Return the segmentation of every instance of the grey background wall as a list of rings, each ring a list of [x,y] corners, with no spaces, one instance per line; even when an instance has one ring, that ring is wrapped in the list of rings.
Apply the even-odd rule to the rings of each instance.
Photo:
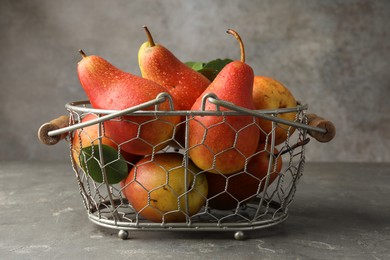
[[[77,79],[76,67],[80,57],[77,51],[82,47],[86,53],[100,55],[118,67],[138,75],[137,53],[140,45],[146,40],[142,25],[148,25],[156,41],[171,49],[181,60],[209,60],[221,57],[240,58],[236,42],[224,32],[232,27],[239,32],[245,42],[248,63],[252,66],[256,74],[274,77],[284,83],[298,99],[309,104],[309,111],[317,113],[333,121],[338,129],[336,138],[331,143],[323,144],[313,141],[307,147],[307,161],[359,161],[390,162],[390,107],[389,103],[390,91],[390,1],[337,0],[317,1],[308,0],[250,1],[241,0],[235,1],[190,1],[168,0],[163,1],[85,0],[70,2],[66,0],[1,0],[0,5],[0,85],[1,89],[0,96],[0,160],[69,160],[66,141],[51,148],[40,144],[36,136],[37,129],[41,124],[66,112],[64,106],[66,102],[87,99]]]

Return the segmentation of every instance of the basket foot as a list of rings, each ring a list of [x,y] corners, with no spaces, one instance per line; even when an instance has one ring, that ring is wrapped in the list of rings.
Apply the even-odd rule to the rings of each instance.
[[[127,239],[128,237],[128,232],[124,230],[119,230],[118,235],[119,238],[123,240]]]
[[[234,238],[237,240],[244,240],[245,238],[244,232],[242,231],[237,231],[236,233],[235,231]]]

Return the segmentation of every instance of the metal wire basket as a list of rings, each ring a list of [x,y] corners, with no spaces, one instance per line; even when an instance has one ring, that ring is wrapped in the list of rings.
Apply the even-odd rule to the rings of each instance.
[[[118,236],[123,239],[128,238],[128,232],[136,230],[233,231],[235,239],[242,239],[244,231],[268,227],[281,223],[288,217],[288,209],[294,197],[298,182],[303,173],[305,161],[305,145],[309,142],[308,134],[323,142],[330,141],[334,135],[334,127],[330,122],[312,114],[306,115],[307,105],[299,104],[294,108],[271,110],[249,110],[219,99],[215,95],[204,96],[203,103],[210,102],[216,105],[215,111],[175,111],[172,105],[170,111],[159,111],[159,104],[166,101],[173,102],[167,93],[161,93],[156,99],[121,111],[104,110],[92,108],[87,100],[65,104],[70,114],[40,126],[39,134],[41,141],[47,144],[54,144],[64,138],[69,142],[72,165],[89,219],[97,225],[118,230]],[[163,149],[158,149],[150,144],[151,152],[146,163],[155,163],[156,158],[162,154],[180,154],[182,159],[181,168],[184,174],[182,180],[184,189],[181,193],[174,192],[177,208],[166,211],[156,208],[153,203],[153,193],[160,189],[173,189],[169,181],[171,171],[164,168],[166,183],[149,189],[138,180],[135,173],[139,169],[137,163],[142,158],[126,159],[121,149],[125,143],[133,140],[127,140],[122,143],[117,143],[116,158],[107,162],[102,148],[106,137],[105,124],[110,121],[120,121],[137,126],[140,133],[144,124],[129,120],[128,115],[150,117],[150,122],[159,121],[168,116],[181,116],[182,120],[179,125],[173,126],[174,130]],[[212,173],[208,170],[193,172],[189,166],[191,159],[189,151],[194,148],[189,146],[189,126],[198,116],[213,116],[221,118],[221,124],[227,123],[225,119],[230,117],[245,116],[253,118],[251,126],[259,129],[265,138],[256,153],[245,159],[245,165],[242,170],[231,174]],[[89,139],[95,148],[90,151],[92,160],[96,160],[102,179],[97,181],[88,171],[74,155],[76,150],[79,155],[83,149],[81,141],[76,148],[74,140],[85,128],[96,125],[97,135]],[[130,184],[124,180],[113,183],[108,182],[107,170],[114,162],[125,162],[129,172],[133,170],[134,178]],[[140,208],[133,205],[126,196],[126,188],[133,183],[141,185],[146,194],[146,204]],[[208,185],[208,194],[202,193],[191,180],[198,178],[202,175],[219,178],[219,190]],[[253,157],[266,153],[268,160],[264,163],[265,173],[260,177],[250,172],[249,165]],[[277,128],[285,128],[287,134],[286,140],[279,144],[275,142]],[[196,212],[191,212],[190,206],[194,197],[193,193],[202,198],[202,204]],[[144,216],[148,208],[159,212],[161,219],[152,221]],[[259,120],[268,120],[273,127],[267,133],[261,126]],[[243,196],[237,196],[237,189],[249,191],[249,182],[252,186],[252,192]],[[294,113],[295,120],[289,121],[279,117],[285,113]],[[178,220],[172,221],[169,215],[180,213],[183,217]],[[82,121],[87,115],[95,117],[87,122]],[[179,126],[183,134],[180,141],[178,136]],[[229,201],[229,207],[221,206],[225,201]],[[234,129],[236,135],[240,134],[240,129]],[[136,138],[146,142],[139,134]],[[246,181],[239,182],[240,178],[246,178]],[[234,144],[228,149],[235,149]]]

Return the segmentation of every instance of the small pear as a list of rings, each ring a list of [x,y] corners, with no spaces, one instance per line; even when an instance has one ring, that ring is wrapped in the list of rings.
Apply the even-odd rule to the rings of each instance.
[[[168,92],[165,88],[153,81],[125,72],[114,66],[101,57],[94,55],[87,56],[83,51],[80,51],[83,57],[78,64],[78,76],[81,84],[93,108],[113,110],[121,110],[135,106],[154,99],[162,92]],[[112,138],[123,151],[133,154],[142,155],[150,154],[164,148],[172,138],[174,127],[180,120],[180,116],[123,116],[123,117],[105,122],[105,128],[106,134]],[[160,110],[170,110],[170,106],[169,101],[166,101],[158,106]],[[147,109],[153,110],[154,106]]]
[[[256,151],[259,140],[259,130],[256,124],[256,119],[251,116],[243,116],[195,116],[189,123],[189,154],[193,162],[201,169],[215,173],[230,174],[242,170],[244,167],[247,159]],[[225,66],[219,73],[215,79],[196,101],[190,110],[201,110],[203,96],[210,93],[214,93],[218,98],[248,109],[254,109],[253,98],[253,89],[254,73],[251,67],[245,63],[245,55],[244,46],[238,33],[231,29],[227,32],[236,37],[240,44],[241,52],[241,61],[233,61]],[[215,111],[215,105],[207,101],[205,105],[205,110]],[[228,110],[221,106],[220,110]]]
[[[200,73],[194,70],[181,61],[169,50],[160,44],[155,43],[150,32],[146,26],[144,26],[148,39],[149,40],[142,44],[139,50],[138,55],[139,68],[143,77],[154,81],[165,87],[177,102],[180,110],[190,110],[190,109],[195,101],[204,90],[208,87],[211,82],[204,76]]]

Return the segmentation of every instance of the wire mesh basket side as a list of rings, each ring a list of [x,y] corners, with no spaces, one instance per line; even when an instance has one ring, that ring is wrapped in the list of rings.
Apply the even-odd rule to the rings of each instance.
[[[281,144],[275,145],[275,131],[283,126],[274,122],[270,131],[262,129],[255,116],[247,115],[253,117],[253,126],[257,128],[264,133],[265,139],[262,145],[254,155],[245,159],[245,168],[233,174],[219,176],[224,180],[224,187],[217,194],[204,196],[204,202],[199,211],[194,214],[188,214],[188,199],[191,188],[178,195],[178,208],[167,212],[161,212],[161,221],[152,222],[143,216],[145,209],[152,206],[151,197],[153,190],[147,190],[149,200],[142,210],[136,210],[125,196],[126,182],[122,181],[115,183],[108,183],[107,168],[114,163],[121,162],[126,164],[129,171],[134,168],[141,157],[135,156],[131,157],[122,149],[124,145],[137,139],[142,139],[139,134],[134,138],[118,144],[108,136],[105,127],[105,122],[93,126],[96,130],[96,136],[87,136],[88,140],[96,149],[91,151],[91,156],[82,160],[95,160],[101,171],[102,182],[98,182],[92,178],[87,169],[80,166],[81,162],[75,154],[80,154],[83,144],[80,138],[88,132],[82,129],[72,132],[70,139],[70,149],[72,165],[89,218],[94,222],[103,226],[119,229],[159,229],[182,230],[238,230],[260,228],[276,224],[286,219],[289,205],[292,203],[299,179],[303,173],[305,158],[306,130],[298,128]],[[154,163],[152,159],[160,154],[177,153],[183,156],[183,167],[187,165],[190,159],[188,152],[192,147],[188,146],[187,136],[189,124],[195,117],[184,113],[185,120],[175,126],[171,137],[164,142],[164,148],[160,150],[161,144],[150,145],[152,152],[149,156],[149,163]],[[256,192],[243,198],[236,198],[228,186],[244,175],[257,184]],[[266,175],[260,178],[248,171],[248,164],[254,156],[266,154],[273,159],[268,161]],[[82,112],[69,109],[71,119],[73,124],[79,124],[86,116],[99,117],[103,114],[88,110]],[[117,157],[107,163],[102,156],[102,146],[108,144],[117,149]],[[220,198],[229,197],[235,205],[220,209],[212,206]],[[304,109],[299,109],[295,112],[295,121],[304,124],[308,123]],[[138,125],[140,134],[142,126],[148,123],[140,124],[131,120],[127,117],[119,117],[112,120]],[[181,213],[184,217],[181,222],[175,222],[169,221],[169,215]],[[164,124],[170,124],[159,115],[150,115],[150,122],[160,121]],[[204,170],[194,173],[185,168],[185,175],[189,174],[196,178],[202,174],[211,174]],[[223,119],[230,115],[217,114]],[[185,198],[184,207],[180,202]],[[274,113],[270,115],[276,117],[279,113]],[[165,174],[169,178],[170,170]],[[154,190],[164,187],[158,186]],[[78,137],[79,142],[74,141]],[[240,187],[244,190],[248,187]]]

